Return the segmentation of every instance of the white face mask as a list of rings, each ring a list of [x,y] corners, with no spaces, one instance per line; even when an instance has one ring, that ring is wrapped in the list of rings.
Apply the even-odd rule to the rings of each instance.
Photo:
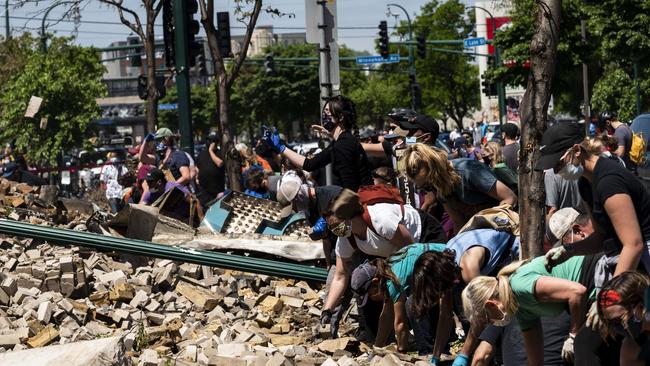
[[[558,173],[559,176],[566,180],[573,181],[577,180],[581,177],[584,172],[584,169],[582,165],[575,165],[571,163],[569,163],[564,166]]]

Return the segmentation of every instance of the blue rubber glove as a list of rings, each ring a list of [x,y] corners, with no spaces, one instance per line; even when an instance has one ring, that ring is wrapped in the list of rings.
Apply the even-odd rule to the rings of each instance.
[[[277,153],[281,153],[287,148],[282,142],[276,128],[269,128],[263,125],[263,139],[267,145],[273,149]]]
[[[458,353],[453,363],[452,362],[452,366],[467,366],[469,362],[469,359],[467,355],[460,353]]]
[[[438,357],[433,356],[430,361],[430,363],[434,365],[438,365],[438,364],[440,360]]]
[[[144,140],[146,142],[153,141],[155,138],[155,134],[151,133],[147,134]]]
[[[323,234],[325,231],[327,227],[327,223],[324,217],[320,217],[311,229],[313,234]]]

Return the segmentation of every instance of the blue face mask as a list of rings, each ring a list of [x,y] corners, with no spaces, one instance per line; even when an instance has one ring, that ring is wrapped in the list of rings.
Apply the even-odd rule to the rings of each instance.
[[[566,180],[573,181],[577,180],[581,177],[584,172],[584,168],[580,165],[575,165],[571,163],[569,163],[564,166],[558,173],[559,176]]]

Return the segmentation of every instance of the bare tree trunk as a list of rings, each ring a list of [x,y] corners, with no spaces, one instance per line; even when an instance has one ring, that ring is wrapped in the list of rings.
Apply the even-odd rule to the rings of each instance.
[[[535,32],[530,47],[531,71],[529,75],[527,88],[521,103],[521,146],[519,154],[519,199],[521,226],[521,246],[522,258],[532,258],[543,254],[544,223],[545,219],[544,211],[545,199],[543,179],[543,172],[535,171],[534,167],[540,156],[539,150],[541,137],[547,125],[547,114],[551,93],[551,86],[555,68],[557,46],[559,42],[559,36],[561,13],[561,0],[539,0],[536,16]]]
[[[241,156],[234,146],[234,140],[231,134],[229,123],[230,91],[222,78],[219,78],[217,88],[219,104],[219,114],[221,123],[222,143],[221,147],[225,154],[225,160],[226,172],[230,185],[230,189],[237,191],[242,191],[243,189],[241,182],[241,166],[242,168]]]

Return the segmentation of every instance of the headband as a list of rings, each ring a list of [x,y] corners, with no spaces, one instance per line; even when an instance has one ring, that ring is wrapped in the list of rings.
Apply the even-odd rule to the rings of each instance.
[[[608,291],[601,292],[598,298],[598,300],[599,306],[604,307],[608,307],[610,306],[619,304],[621,300],[621,296],[617,291],[613,290],[606,290]]]

